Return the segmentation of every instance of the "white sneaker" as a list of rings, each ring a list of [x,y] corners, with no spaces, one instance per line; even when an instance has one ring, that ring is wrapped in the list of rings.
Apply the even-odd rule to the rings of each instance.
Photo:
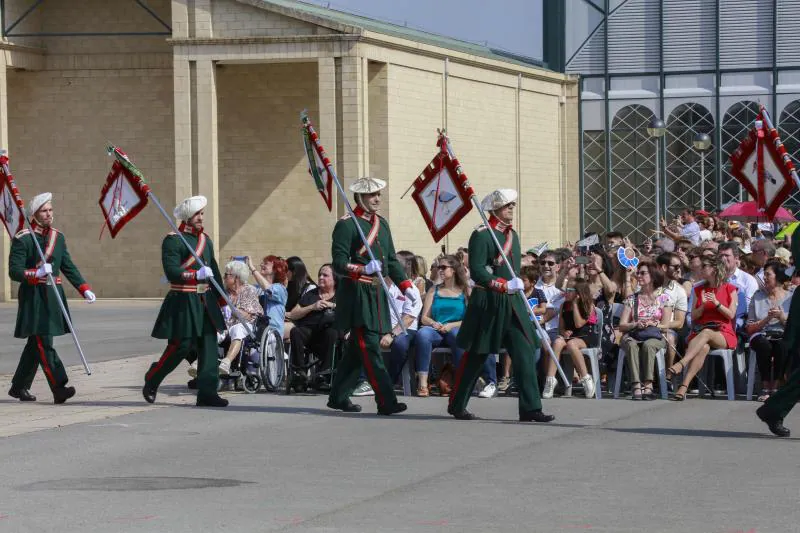
[[[495,383],[490,382],[479,392],[478,397],[483,398],[493,398],[497,393],[497,387]]]
[[[219,374],[220,375],[229,375],[230,371],[230,366],[231,362],[226,359],[223,359],[220,363],[218,368]]]
[[[594,397],[595,393],[595,385],[591,375],[588,374],[579,379],[583,386],[586,398],[590,398]]]
[[[351,395],[357,397],[370,396],[374,396],[374,390],[368,382],[364,381],[358,385]]]
[[[542,395],[542,399],[549,399],[553,398],[555,388],[557,384],[557,381],[555,377],[547,377],[544,385],[544,389]]]
[[[198,368],[198,363],[196,359],[190,366],[187,370],[188,374],[193,378],[197,378]]]

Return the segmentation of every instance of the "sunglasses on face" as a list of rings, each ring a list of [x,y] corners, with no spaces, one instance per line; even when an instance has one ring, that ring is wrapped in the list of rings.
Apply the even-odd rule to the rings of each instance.
[[[573,293],[577,291],[576,290],[575,288],[567,288],[566,287],[565,292],[569,293]]]
[[[553,266],[557,263],[555,261],[541,260],[539,261],[539,265],[545,266],[545,265],[549,266]]]
[[[440,265],[436,267],[438,270],[442,271],[452,267],[448,265]]]

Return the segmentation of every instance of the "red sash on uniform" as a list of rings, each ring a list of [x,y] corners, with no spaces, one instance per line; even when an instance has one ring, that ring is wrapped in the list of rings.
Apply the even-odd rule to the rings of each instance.
[[[54,228],[50,227],[47,236],[47,241],[43,253],[45,262],[49,263],[54,250],[59,232]],[[35,225],[34,232],[44,235],[44,229]],[[38,267],[42,266],[41,260],[38,260],[36,266]],[[31,238],[35,238],[34,234]]]
[[[195,251],[196,256],[202,258],[207,242],[207,237],[200,227],[199,231],[191,228],[184,223],[182,223],[179,228],[181,232],[197,235],[198,240]],[[195,256],[193,254],[180,265],[183,270],[187,269],[196,262]]]
[[[502,255],[505,255],[511,262],[512,256],[510,255],[513,242],[512,226],[509,223],[508,226],[494,216],[494,215],[490,215],[489,223],[492,228],[504,233],[505,241],[503,244],[503,254],[498,253],[495,259],[495,264],[499,265],[503,264]]]
[[[380,227],[380,217],[376,214],[372,214],[372,226],[369,232],[366,236],[367,243],[371,248],[378,236]],[[354,211],[354,214],[358,217],[362,219],[365,212],[359,205]],[[363,244],[358,251],[358,255],[368,255],[367,249]]]

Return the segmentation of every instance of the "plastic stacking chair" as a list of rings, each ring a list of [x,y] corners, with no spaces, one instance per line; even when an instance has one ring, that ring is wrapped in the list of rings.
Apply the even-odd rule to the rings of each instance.
[[[749,352],[748,362],[747,379],[746,400],[750,401],[752,400],[755,381],[756,367],[756,354],[754,350],[750,349]]]
[[[735,386],[734,369],[734,363],[733,358],[736,350],[731,349],[718,349],[709,351],[709,356],[722,358],[726,377],[727,399],[730,400],[735,400],[735,395],[734,390]],[[704,390],[702,386],[699,388],[700,396],[703,396]]]
[[[594,347],[589,347],[581,350],[582,354],[590,361],[591,367],[592,377],[595,384],[595,399],[602,399],[602,395],[600,379],[599,363],[599,359],[602,353],[602,341],[603,319],[602,310],[598,308],[595,308],[595,313],[597,318],[598,344]],[[571,382],[566,386],[571,388]]]
[[[665,374],[666,370],[665,365],[665,357],[666,349],[661,349],[656,354],[656,367],[658,375],[661,398],[666,400],[668,396],[667,384]],[[620,345],[618,357],[616,375],[615,375],[614,398],[617,399],[621,389],[623,370],[626,352]]]

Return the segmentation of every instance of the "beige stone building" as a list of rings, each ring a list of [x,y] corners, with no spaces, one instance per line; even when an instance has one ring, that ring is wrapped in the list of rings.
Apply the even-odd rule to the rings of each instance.
[[[66,233],[72,256],[100,297],[156,297],[167,291],[160,281],[160,240],[169,227],[154,207],[148,207],[112,241],[107,232],[101,239],[100,189],[112,162],[103,151],[107,140],[120,146],[144,172],[155,193],[170,212],[176,200],[197,193],[210,197],[206,228],[216,244],[218,255],[301,255],[312,269],[329,259],[330,231],[343,210],[340,198],[334,213],[327,213],[308,175],[300,130],[300,112],[307,108],[345,186],[357,176],[370,175],[389,180],[384,213],[392,224],[396,246],[433,258],[438,252],[412,199],[400,197],[435,152],[436,128],[446,127],[458,156],[479,196],[503,186],[521,190],[517,226],[525,245],[574,239],[578,232],[577,81],[471,44],[287,0],[75,0],[43,3],[32,0],[4,0],[0,82],[0,145],[8,147],[13,170],[25,200],[44,190],[53,191],[57,226]],[[464,244],[480,217],[472,212],[444,241],[449,250]],[[0,299],[14,297],[13,283],[1,276]],[[9,240],[4,235],[0,251],[6,274]]]

